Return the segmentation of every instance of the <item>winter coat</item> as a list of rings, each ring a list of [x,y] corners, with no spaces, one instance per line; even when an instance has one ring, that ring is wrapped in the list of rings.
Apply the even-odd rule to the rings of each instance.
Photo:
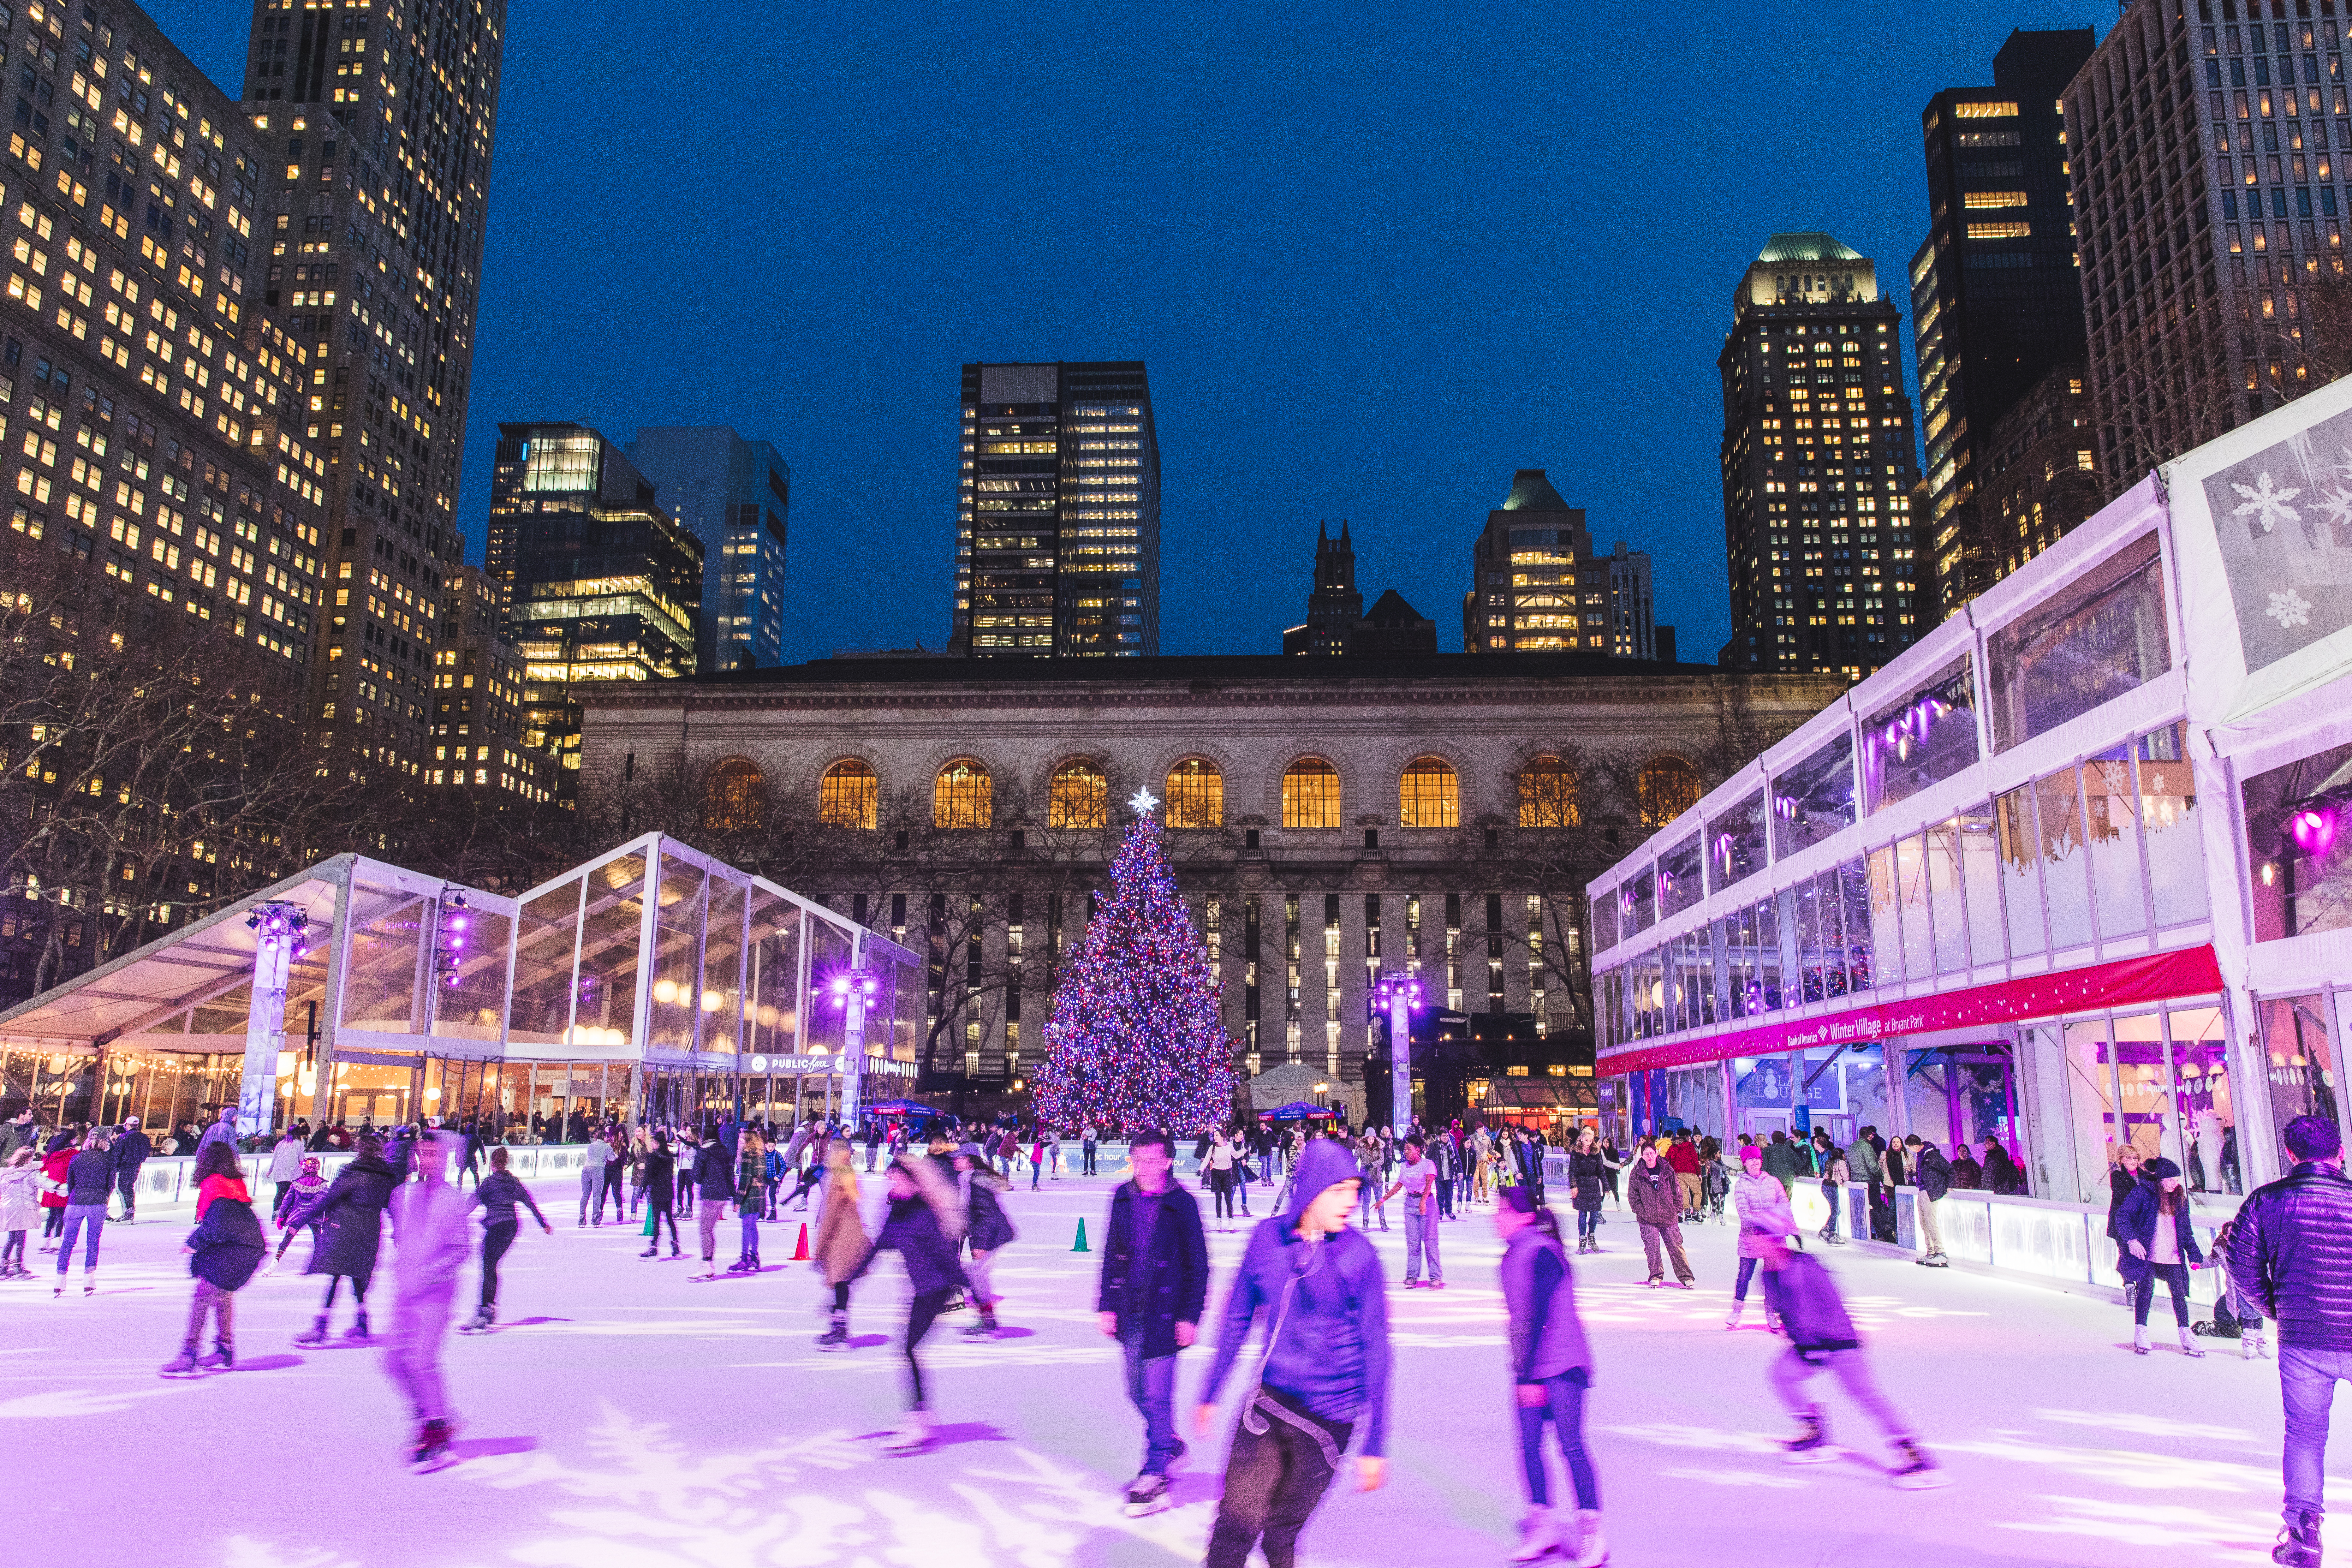
[[[2105,1235],[2120,1245],[2122,1235],[2118,1223],[2118,1215],[2124,1202],[2139,1184],[2137,1174],[2117,1165],[2110,1167],[2107,1173],[2110,1189],[2110,1203]]]
[[[1916,1161],[1916,1167],[1913,1173],[1913,1183],[1929,1201],[1938,1201],[1952,1189],[1951,1167],[1941,1152],[1931,1146],[1923,1145]]]
[[[443,1295],[454,1289],[457,1274],[473,1249],[467,1217],[479,1194],[461,1194],[448,1182],[404,1184],[394,1193],[391,1207],[395,1245],[392,1270],[403,1300]],[[457,1154],[455,1135],[442,1134],[452,1143],[451,1155]]]
[[[2017,1194],[2021,1184],[2021,1171],[2004,1149],[1996,1144],[1986,1155],[1982,1164],[1985,1188],[1996,1194],[2004,1195]]]
[[[1881,1182],[1883,1173],[1883,1165],[1877,1150],[1866,1138],[1858,1139],[1845,1152],[1852,1181],[1867,1184]]]
[[[29,1119],[20,1121],[13,1119],[0,1126],[0,1163],[4,1163],[20,1148],[34,1148],[37,1152],[40,1141],[40,1128]]]
[[[1597,1145],[1592,1151],[1572,1150],[1569,1156],[1569,1172],[1573,1193],[1572,1205],[1577,1211],[1592,1212],[1600,1210],[1608,1184],[1611,1164]]]
[[[2160,1210],[2161,1188],[2158,1183],[2143,1178],[2121,1205],[2115,1218],[2124,1247],[2116,1269],[2127,1282],[2135,1283],[2150,1272],[2150,1262],[2131,1253],[2129,1243],[2136,1240],[2152,1256],[2163,1216]],[[2201,1263],[2204,1257],[2195,1238],[2187,1193],[2180,1194],[2180,1205],[2172,1216],[2180,1261],[2193,1266]]]
[[[1748,1175],[1744,1173],[1732,1185],[1732,1197],[1739,1226],[1738,1257],[1763,1258],[1772,1239],[1797,1232],[1789,1193],[1775,1177],[1766,1174]]]
[[[1799,1170],[1801,1157],[1795,1145],[1786,1141],[1769,1142],[1764,1146],[1763,1164],[1764,1172],[1780,1182],[1785,1191],[1790,1187]]]
[[[1366,1422],[1365,1455],[1384,1457],[1391,1362],[1382,1267],[1374,1247],[1353,1228],[1343,1228],[1309,1245],[1298,1236],[1302,1210],[1331,1186],[1358,1177],[1354,1158],[1342,1144],[1317,1139],[1300,1155],[1289,1209],[1255,1227],[1226,1301],[1214,1362],[1197,1402],[1213,1403],[1261,1309],[1267,1312],[1269,1342],[1262,1366],[1263,1385],[1290,1396],[1318,1419],[1338,1423]]]
[[[146,1161],[154,1152],[153,1144],[142,1131],[134,1130],[121,1132],[113,1138],[109,1152],[113,1170],[119,1174],[127,1173],[134,1178]]]
[[[380,1244],[383,1215],[396,1184],[390,1165],[380,1157],[362,1153],[342,1169],[317,1201],[288,1215],[282,1226],[289,1233],[313,1223],[323,1226],[305,1274],[345,1276],[363,1286],[372,1279]]]
[[[845,1284],[856,1276],[870,1249],[869,1239],[862,1229],[856,1175],[845,1165],[829,1181],[823,1197],[812,1262],[823,1270],[827,1286]]]
[[[192,1250],[189,1273],[222,1290],[235,1292],[249,1280],[259,1267],[267,1251],[262,1228],[240,1182],[232,1190],[224,1190],[208,1205],[186,1244]]]
[[[68,1163],[65,1178],[67,1206],[86,1205],[105,1206],[112,1188],[113,1170],[110,1152],[91,1149],[75,1154]]]
[[[1821,1155],[1821,1176],[1825,1184],[1846,1185],[1851,1181],[1851,1167],[1844,1152],[1832,1149]]]
[[[43,1157],[39,1166],[42,1177],[38,1206],[45,1208],[62,1208],[67,1205],[66,1184],[68,1167],[77,1154],[71,1145],[49,1152]]]
[[[1507,1239],[1501,1262],[1501,1280],[1508,1319],[1511,1369],[1516,1383],[1536,1383],[1581,1368],[1590,1381],[1593,1362],[1576,1307],[1572,1274],[1559,1239],[1533,1224],[1521,1226]]]
[[[1775,1308],[1792,1347],[1801,1353],[1859,1348],[1859,1339],[1829,1271],[1819,1260],[1805,1253],[1791,1251],[1775,1277]]]
[[[273,1149],[268,1172],[268,1179],[274,1183],[291,1183],[299,1177],[304,1154],[303,1145],[299,1139],[289,1137],[280,1141]]]
[[[928,1197],[920,1194],[911,1198],[891,1200],[883,1226],[851,1278],[862,1278],[872,1267],[877,1257],[884,1250],[898,1251],[914,1289],[919,1295],[965,1285],[967,1281],[957,1257],[956,1241],[942,1232],[937,1210]]]
[[[2228,1268],[2235,1288],[2277,1322],[2279,1345],[2352,1352],[2352,1179],[2324,1164],[2298,1163],[2285,1177],[2257,1189],[2241,1206],[2235,1223]]]
[[[1142,1327],[1141,1355],[1152,1359],[1177,1353],[1176,1323],[1199,1323],[1204,1311],[1210,1272],[1202,1225],[1194,1194],[1171,1181],[1159,1195],[1148,1257],[1136,1257],[1135,1208],[1139,1191],[1131,1180],[1116,1189],[1106,1230],[1096,1310],[1120,1314],[1122,1332],[1134,1326],[1126,1321],[1129,1281],[1144,1270],[1147,1302]]]
[[[1978,1164],[1966,1147],[1962,1145],[1948,1163],[1951,1174],[1951,1186],[1957,1190],[1980,1190],[1985,1184],[1983,1179],[1983,1168]]]
[[[646,1157],[644,1163],[645,1179],[644,1189],[646,1204],[657,1211],[667,1212],[675,1207],[677,1155],[666,1145],[656,1144]]]
[[[1683,1209],[1683,1200],[1676,1172],[1661,1157],[1654,1163],[1637,1157],[1625,1172],[1626,1202],[1639,1223],[1668,1227],[1678,1224]]]
[[[30,1230],[39,1207],[41,1173],[37,1164],[28,1163],[25,1165],[0,1168],[0,1233]]]
[[[698,1201],[720,1201],[734,1196],[732,1162],[723,1145],[714,1140],[697,1150],[689,1179],[694,1183]]]
[[[736,1190],[731,1195],[739,1200],[739,1213],[755,1215],[761,1210],[761,1194],[766,1179],[766,1162],[763,1152],[739,1142],[735,1173]]]
[[[977,1166],[970,1172],[958,1173],[969,1181],[966,1231],[969,1244],[975,1254],[992,1252],[1017,1238],[1017,1231],[1004,1214],[998,1195],[1009,1184],[983,1167]]]

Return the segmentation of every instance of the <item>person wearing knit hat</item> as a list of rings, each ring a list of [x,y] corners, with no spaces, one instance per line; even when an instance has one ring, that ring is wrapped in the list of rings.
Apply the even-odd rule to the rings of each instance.
[[[1733,1184],[1732,1195],[1738,1231],[1738,1250],[1740,1261],[1735,1282],[1733,1307],[1725,1325],[1728,1331],[1740,1328],[1747,1292],[1759,1266],[1780,1237],[1795,1233],[1796,1226],[1789,1193],[1777,1177],[1766,1173],[1764,1147],[1748,1143],[1738,1150],[1743,1173]],[[1766,1326],[1769,1331],[1779,1332],[1776,1284],[1769,1271],[1764,1280]]]
[[[2138,1183],[2116,1211],[2116,1227],[2125,1249],[2117,1268],[2132,1295],[2135,1317],[2134,1349],[2137,1354],[2148,1354],[2147,1321],[2156,1286],[2160,1279],[2168,1290],[2183,1353],[2195,1358],[2203,1354],[2189,1331],[2188,1268],[2204,1261],[2195,1236],[2179,1166],[2161,1156],[2141,1166]]]

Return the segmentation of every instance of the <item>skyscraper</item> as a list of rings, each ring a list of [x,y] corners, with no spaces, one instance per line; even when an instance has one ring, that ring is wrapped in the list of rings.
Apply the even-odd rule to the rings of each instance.
[[[625,450],[635,468],[656,486],[656,503],[702,542],[706,561],[696,662],[706,672],[751,666],[772,667],[782,661],[783,590],[791,471],[770,442],[742,438],[730,426],[641,427]]]
[[[1492,652],[1609,648],[1608,568],[1594,560],[1583,510],[1570,508],[1539,468],[1517,470],[1509,493],[1473,543],[1473,584],[1462,605],[1465,652]]]
[[[501,423],[493,476],[487,574],[498,586],[504,618],[524,658],[523,724],[526,747],[558,758],[562,793],[569,795],[580,763],[580,721],[570,689],[572,681],[663,679],[693,674],[705,560],[702,543],[656,505],[654,486],[600,433],[574,422]]]
[[[333,583],[355,586],[345,614],[325,621],[312,663],[314,719],[322,745],[342,752],[352,773],[419,778],[428,763],[433,642],[446,567],[456,563],[455,521],[505,15],[505,0],[409,0],[376,6],[364,0],[255,0],[244,109],[268,152],[261,184],[265,226],[252,242],[268,252],[262,304],[282,317],[309,358],[299,432],[326,455],[326,556]]]
[[[2085,350],[2061,93],[2094,50],[2092,27],[2014,30],[1994,58],[1992,87],[1950,88],[1933,96],[1922,115],[1931,227],[1911,267],[1915,342],[1921,383],[1919,409],[1930,510],[1917,523],[1931,556],[1934,593],[1919,595],[1920,614],[1940,619],[2005,574],[2024,531],[2057,537],[2090,512],[2088,486],[2063,492],[2078,502],[2056,516],[2057,495],[2042,504],[2042,518],[1993,516],[1980,500],[1997,427],[2053,371],[2078,381]]]
[[[2352,157],[2352,109],[2344,82],[2346,17],[2342,5],[2218,0],[2142,0],[2127,9],[2065,91],[2065,107],[2102,478],[2111,491],[2129,485],[2159,463],[2302,394],[2343,369],[2341,335],[2347,155]]]
[[[554,757],[525,745],[522,704],[527,680],[520,648],[503,627],[499,585],[476,566],[462,564],[449,567],[443,584],[442,616],[435,657],[434,758],[424,781],[428,785],[467,788],[490,798],[510,795],[539,802],[552,795]]]
[[[1720,659],[1730,669],[1837,673],[1853,681],[1888,661],[1916,638],[1911,404],[1903,392],[1895,308],[1879,291],[1873,262],[1823,233],[1775,234],[1744,275],[1735,293],[1735,320],[1718,360],[1724,392],[1723,475],[1733,632]]]
[[[1355,582],[1354,556],[1348,521],[1344,519],[1339,535],[1329,537],[1326,524],[1319,519],[1307,622],[1284,633],[1285,653],[1336,655],[1346,651],[1349,634],[1362,617],[1363,602]]]
[[[1651,557],[1646,551],[1630,551],[1624,542],[1618,542],[1612,554],[1600,558],[1607,572],[1609,600],[1609,650],[1613,656],[1648,660],[1660,658],[1660,631],[1655,623]],[[1672,647],[1672,627],[1663,628],[1667,647]]]
[[[976,658],[1150,656],[1159,652],[1160,460],[1145,367],[1141,362],[969,363],[962,367],[961,466],[951,652]]]

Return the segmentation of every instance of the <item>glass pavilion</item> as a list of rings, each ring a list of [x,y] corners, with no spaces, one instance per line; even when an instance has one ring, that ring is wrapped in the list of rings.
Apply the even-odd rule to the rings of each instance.
[[[911,1087],[921,984],[914,953],[805,898],[656,834],[633,840],[517,898],[452,884],[352,854],[331,858],[0,1015],[0,1116],[31,1104],[43,1122],[201,1122],[245,1092],[267,1097],[275,1124],[303,1118],[382,1125],[424,1115],[485,1118],[499,1133],[559,1142],[577,1116],[681,1122],[706,1113],[782,1118],[891,1097]],[[266,983],[258,1007],[255,973],[276,912],[298,930],[288,960],[281,1027]],[[828,982],[862,968],[873,983],[863,1014],[863,1053],[844,1052],[851,1017]]]

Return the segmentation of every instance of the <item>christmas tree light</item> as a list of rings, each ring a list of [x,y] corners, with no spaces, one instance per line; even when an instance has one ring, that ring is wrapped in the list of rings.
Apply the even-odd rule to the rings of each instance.
[[[1046,1054],[1034,1079],[1034,1104],[1041,1122],[1064,1127],[1160,1128],[1191,1135],[1230,1120],[1235,1082],[1231,1046],[1221,1021],[1217,984],[1188,910],[1179,896],[1147,790],[1129,802],[1138,816],[1111,867],[1111,881],[1055,995],[1053,1021],[1045,1028]]]

